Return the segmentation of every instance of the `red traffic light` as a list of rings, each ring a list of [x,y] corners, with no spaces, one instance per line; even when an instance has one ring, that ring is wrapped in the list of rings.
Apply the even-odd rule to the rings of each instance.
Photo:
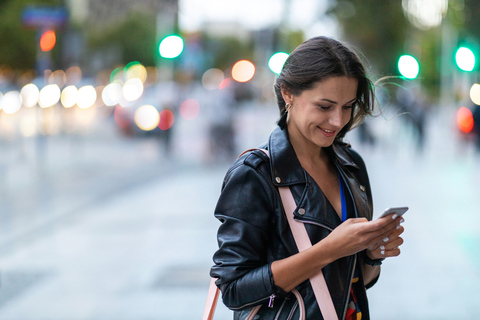
[[[474,121],[472,113],[469,109],[465,107],[462,107],[458,110],[457,115],[457,123],[460,130],[465,133],[468,133],[472,131],[474,125]]]
[[[43,33],[40,39],[40,49],[45,52],[48,51],[52,50],[56,43],[56,36],[54,31],[50,30]]]

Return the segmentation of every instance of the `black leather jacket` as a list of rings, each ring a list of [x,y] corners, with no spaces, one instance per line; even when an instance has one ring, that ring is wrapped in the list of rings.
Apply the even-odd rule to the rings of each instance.
[[[219,250],[214,254],[214,263],[210,275],[219,279],[215,282],[221,290],[224,304],[234,311],[234,319],[245,319],[253,306],[263,304],[259,312],[260,319],[299,319],[298,303],[292,293],[287,293],[274,284],[271,269],[271,262],[293,255],[298,252],[283,210],[283,206],[276,187],[281,186],[289,186],[297,205],[294,215],[296,220],[304,222],[313,245],[325,237],[342,222],[338,215],[323,209],[326,205],[321,189],[302,167],[288,139],[287,130],[277,127],[272,133],[267,144],[261,147],[269,150],[270,159],[260,150],[251,151],[238,158],[226,174],[220,197],[214,214],[221,222],[218,233]],[[351,196],[356,217],[372,218],[372,200],[370,186],[364,162],[358,154],[345,144],[337,142],[327,149],[346,185],[346,194]],[[363,266],[364,251],[353,255],[336,260],[322,269],[339,318],[344,318],[355,265]],[[307,319],[322,319],[312,288],[308,280],[296,287],[305,301]],[[369,319],[368,307],[362,275],[360,275],[362,290],[357,298],[362,312],[362,319]]]

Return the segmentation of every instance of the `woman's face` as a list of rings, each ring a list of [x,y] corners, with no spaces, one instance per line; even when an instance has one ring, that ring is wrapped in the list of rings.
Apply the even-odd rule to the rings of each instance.
[[[340,77],[332,77],[320,82],[316,83],[312,89],[306,90],[296,96],[288,93],[284,93],[284,100],[292,105],[289,111],[288,120],[288,128],[290,139],[296,141],[300,142],[308,147],[328,147],[334,142],[335,138],[352,117],[352,106],[356,101],[358,82],[356,78],[342,76]]]

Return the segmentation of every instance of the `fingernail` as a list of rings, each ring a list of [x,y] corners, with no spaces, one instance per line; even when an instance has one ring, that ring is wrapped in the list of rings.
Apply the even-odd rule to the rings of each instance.
[[[394,220],[399,216],[397,214],[393,214],[392,217],[393,221]]]
[[[404,223],[402,222],[406,221],[402,218],[400,221],[400,223]]]
[[[380,255],[384,255],[385,253],[386,252],[382,250],[380,253],[382,254]]]
[[[380,248],[381,250],[385,250],[385,246],[381,245]]]
[[[397,224],[396,229],[398,229],[402,226],[400,225],[398,225]]]
[[[389,240],[388,236],[387,238],[386,236],[383,240],[384,242],[388,242]]]

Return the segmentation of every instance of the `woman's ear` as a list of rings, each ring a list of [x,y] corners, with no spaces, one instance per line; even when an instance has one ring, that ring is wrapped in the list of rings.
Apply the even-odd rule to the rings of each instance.
[[[285,103],[289,103],[292,104],[293,100],[293,94],[291,94],[283,85],[281,88],[281,93],[283,98],[285,102]]]

